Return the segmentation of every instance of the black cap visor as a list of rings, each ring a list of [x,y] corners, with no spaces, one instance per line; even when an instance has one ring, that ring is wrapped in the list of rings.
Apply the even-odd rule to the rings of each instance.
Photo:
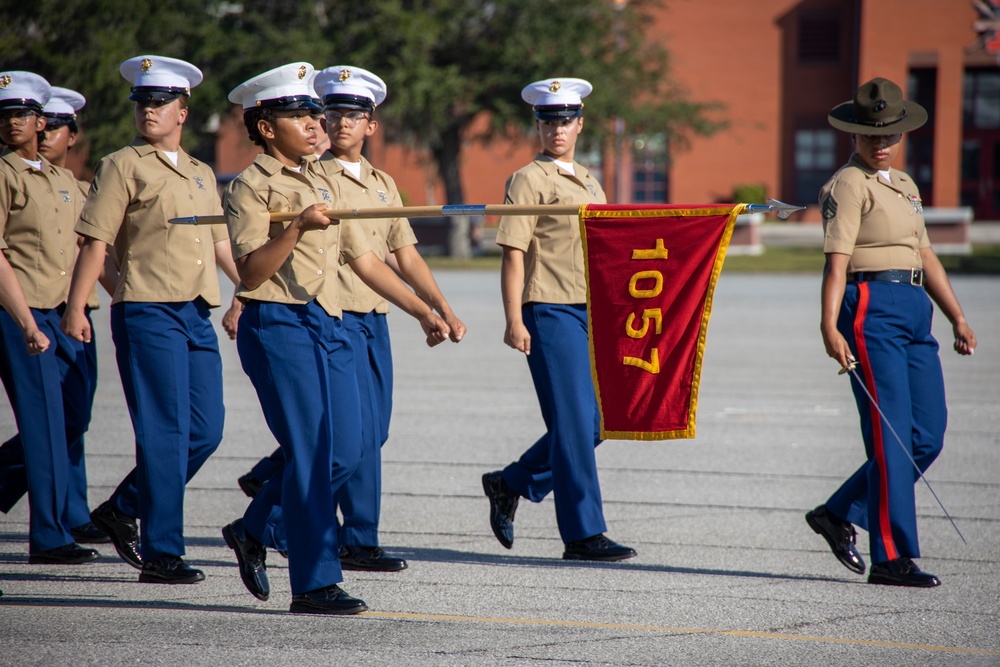
[[[543,106],[535,106],[534,109],[536,119],[545,121],[566,120],[582,116],[582,105],[547,105]]]
[[[260,108],[265,108],[277,111],[292,111],[303,110],[311,112],[320,112],[322,109],[314,100],[311,96],[305,95],[287,96],[265,100],[258,101],[256,105]]]
[[[128,99],[137,102],[156,102],[161,103],[171,101],[183,95],[190,96],[190,89],[181,87],[134,87]]]
[[[73,122],[76,118],[76,114],[47,113],[43,113],[44,117],[46,118],[47,128],[54,129],[67,125]]]
[[[12,110],[25,109],[33,111],[41,115],[43,107],[38,101],[28,98],[12,98],[10,99],[0,100],[0,110]]]
[[[372,112],[375,107],[373,101],[369,98],[361,96],[346,94],[330,94],[323,97],[324,109],[339,108],[359,110],[367,112]]]

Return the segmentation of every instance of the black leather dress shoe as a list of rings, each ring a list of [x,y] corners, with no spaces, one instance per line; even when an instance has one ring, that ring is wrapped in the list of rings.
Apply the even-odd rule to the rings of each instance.
[[[507,549],[512,549],[514,538],[513,522],[520,496],[504,481],[501,471],[494,471],[483,475],[482,479],[483,489],[490,502],[490,521],[491,527],[498,541]]]
[[[91,512],[91,520],[96,527],[109,537],[119,556],[127,563],[136,569],[142,569],[143,563],[139,548],[139,533],[135,518],[124,515],[114,509],[110,502],[106,501]]]
[[[70,529],[70,532],[76,543],[81,544],[91,544],[110,543],[111,539],[91,522],[88,522],[79,526]]]
[[[204,573],[200,570],[190,567],[179,556],[164,556],[149,560],[144,562],[139,577],[139,583],[184,584],[196,583],[205,579]]]
[[[241,578],[248,591],[258,599],[265,601],[269,599],[269,581],[266,572],[266,549],[264,545],[245,531],[242,519],[238,519],[222,529],[222,534],[227,545],[235,552],[239,566]]]
[[[603,534],[599,534],[586,539],[572,542],[566,544],[563,559],[570,560],[609,561],[618,561],[627,559],[637,556],[637,552],[631,548],[617,543],[609,539]]]
[[[238,478],[238,484],[241,489],[248,497],[253,498],[259,493],[263,486],[263,482],[255,478],[250,472]]]
[[[82,547],[74,542],[70,544],[44,551],[36,552],[29,554],[29,564],[79,564],[94,561],[100,556],[96,550]]]
[[[367,606],[364,601],[353,597],[344,591],[337,585],[332,586],[298,595],[294,595],[290,607],[290,613],[334,614],[341,615],[355,614],[368,610]]]
[[[833,515],[828,511],[825,505],[821,505],[805,514],[805,519],[812,530],[826,539],[833,553],[844,566],[858,574],[864,574],[867,566],[856,548],[856,532],[852,524]]]
[[[372,547],[356,546],[341,546],[340,551],[340,558],[342,570],[370,571],[375,572],[387,572],[400,571],[405,569],[409,566],[404,559],[389,556],[384,550],[377,546]]]
[[[935,587],[940,585],[941,581],[935,576],[921,571],[910,558],[904,557],[882,563],[873,563],[869,572],[868,583],[875,584],[914,587]]]

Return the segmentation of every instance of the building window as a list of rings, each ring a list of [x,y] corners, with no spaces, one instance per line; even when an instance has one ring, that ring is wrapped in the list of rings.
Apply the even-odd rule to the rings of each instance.
[[[984,129],[993,129],[1000,128],[1000,72],[996,69],[969,69],[964,76],[963,115],[963,123],[965,128]]]
[[[816,201],[821,187],[835,171],[836,163],[836,132],[831,129],[802,129],[795,132],[795,154],[794,161],[796,178],[795,202],[807,202]]]
[[[633,203],[666,203],[669,197],[668,162],[668,155],[666,138],[662,133],[652,135],[640,135],[633,138],[632,146],[633,152],[632,199]]]
[[[927,124],[906,134],[907,147],[906,152],[907,161],[906,170],[913,179],[921,193],[925,206],[933,206],[934,129],[936,95],[937,69],[932,67],[911,69],[908,78],[908,91],[907,98],[916,102],[927,110],[930,120]]]
[[[828,63],[837,63],[840,58],[841,24],[839,17],[831,16],[808,15],[800,17],[798,24],[798,37],[797,50],[799,62],[805,64]]]

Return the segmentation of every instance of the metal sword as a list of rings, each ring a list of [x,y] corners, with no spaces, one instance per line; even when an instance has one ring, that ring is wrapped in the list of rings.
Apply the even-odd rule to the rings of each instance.
[[[922,479],[964,544],[968,544],[955,522],[933,489],[930,483],[921,470],[882,410],[856,371],[858,361],[849,360],[849,364],[841,369],[838,374],[850,373],[867,396],[903,451],[911,462],[918,475]]]

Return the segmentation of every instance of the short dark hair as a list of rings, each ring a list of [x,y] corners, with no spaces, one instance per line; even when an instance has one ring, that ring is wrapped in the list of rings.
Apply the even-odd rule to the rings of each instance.
[[[267,121],[273,124],[275,120],[274,110],[266,107],[254,107],[244,110],[244,123],[248,132],[250,140],[256,145],[267,150],[267,145],[258,128],[258,122],[262,120]]]

